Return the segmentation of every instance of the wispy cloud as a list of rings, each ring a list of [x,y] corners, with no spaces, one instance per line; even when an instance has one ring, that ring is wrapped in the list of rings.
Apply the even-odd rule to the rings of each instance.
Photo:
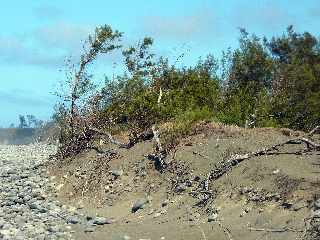
[[[84,39],[86,39],[91,29],[89,26],[77,25],[64,22],[59,22],[51,25],[43,26],[31,32],[25,33],[21,36],[20,35],[4,36],[0,36],[0,61],[6,64],[23,64],[44,67],[54,67],[61,66],[65,57],[72,55],[78,55],[81,51],[81,46]]]
[[[54,24],[46,26],[41,27],[33,32],[33,38],[39,42],[42,46],[47,47],[51,47],[63,49],[68,50],[72,50],[79,49],[83,40],[87,38],[88,34],[93,30],[93,26],[89,26],[73,24],[66,22],[59,22]]]
[[[51,54],[46,52],[42,49],[37,48],[29,47],[22,41],[17,37],[0,37],[0,59],[3,63],[10,64],[38,65],[36,66],[47,67],[58,66],[63,59],[63,57],[52,53]]]
[[[314,7],[309,9],[308,16],[309,14],[309,16],[314,18],[314,17],[320,20],[320,6],[316,6]]]
[[[214,14],[213,9],[200,8],[188,14],[173,16],[158,15],[148,16],[143,17],[143,30],[155,37],[163,38],[171,40],[180,40],[182,39],[188,41],[201,38],[205,38],[213,34],[216,34],[220,32],[219,26],[218,19]]]
[[[50,20],[54,20],[62,18],[64,15],[63,10],[61,10],[61,9],[51,5],[42,5],[33,9],[33,13],[35,17],[43,20],[44,19]]]
[[[46,107],[53,105],[50,101],[51,97],[47,97],[45,98],[29,91],[24,91],[20,89],[11,89],[13,90],[8,90],[6,91],[0,90],[0,100],[1,104],[11,104],[21,106],[29,106]]]
[[[234,8],[231,14],[230,19],[232,19],[231,24],[238,27],[250,28],[254,28],[263,31],[275,31],[289,25],[294,24],[296,20],[293,14],[291,13],[281,5],[277,3],[272,1],[266,0],[267,1],[252,2],[248,2],[245,4],[238,4],[238,6]]]

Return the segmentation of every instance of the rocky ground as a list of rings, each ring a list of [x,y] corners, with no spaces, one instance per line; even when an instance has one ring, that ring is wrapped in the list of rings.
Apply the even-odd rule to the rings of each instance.
[[[34,240],[51,239],[73,239],[72,234],[72,225],[83,223],[85,231],[92,231],[92,225],[107,224],[108,220],[104,218],[85,216],[73,207],[61,204],[56,198],[56,191],[60,188],[54,181],[54,177],[49,177],[46,173],[45,165],[48,160],[48,156],[56,151],[56,147],[42,144],[34,145],[0,145],[0,239],[25,240],[30,239]]]

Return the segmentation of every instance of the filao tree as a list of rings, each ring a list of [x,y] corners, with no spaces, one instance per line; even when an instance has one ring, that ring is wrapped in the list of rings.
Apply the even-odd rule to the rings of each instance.
[[[93,63],[100,54],[108,54],[117,49],[121,48],[120,42],[122,35],[122,33],[118,31],[114,31],[109,25],[105,25],[96,28],[94,33],[89,36],[83,47],[83,52],[80,57],[80,61],[76,64],[72,64],[68,61],[69,70],[68,75],[68,82],[70,89],[70,94],[67,99],[70,101],[70,127],[71,135],[73,136],[75,132],[75,124],[76,118],[80,111],[77,105],[78,100],[82,97],[86,95],[93,85],[91,80],[92,76],[88,73],[87,69],[89,65]]]

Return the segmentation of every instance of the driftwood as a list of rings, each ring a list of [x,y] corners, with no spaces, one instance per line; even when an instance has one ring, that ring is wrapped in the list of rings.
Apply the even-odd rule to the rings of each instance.
[[[112,133],[102,131],[102,130],[92,127],[90,127],[90,131],[91,130],[101,135],[106,136],[111,143],[116,145],[120,147],[121,148],[129,148],[130,144],[130,140],[129,143],[123,143],[113,138],[114,137],[110,134]]]
[[[292,232],[304,232],[304,230],[295,229],[287,227],[281,228],[271,229],[273,228],[257,228],[249,227],[248,230],[251,231],[256,231],[275,233]]]
[[[159,132],[160,131],[156,129],[155,126],[152,126],[153,139],[155,140],[156,145],[156,149],[155,153],[151,154],[150,154],[146,157],[149,157],[147,158],[155,162],[155,166],[157,170],[162,171],[166,166],[165,159],[167,155],[167,154],[166,150],[164,150],[161,144]]]
[[[161,87],[160,88],[159,92],[158,101],[157,99],[158,107],[160,105],[163,93]]]
[[[219,227],[223,230],[223,231],[226,237],[230,240],[234,240],[233,236],[229,228],[224,225],[221,220],[219,221],[218,222]]]
[[[164,160],[166,158],[167,154],[165,150],[163,148],[161,144],[159,130],[157,130],[153,125],[151,129],[153,131],[151,132],[145,132],[133,138],[130,138],[128,143],[123,143],[113,138],[113,136],[109,133],[93,127],[90,127],[90,130],[100,135],[107,137],[109,142],[116,145],[121,148],[125,148],[128,149],[130,148],[140,141],[142,141],[149,140],[153,138],[155,141],[156,145],[156,149],[155,153],[151,154],[148,155],[147,158],[155,162],[155,166],[157,170],[161,171],[165,168],[166,164]],[[96,148],[95,150],[102,153],[99,149]]]
[[[143,141],[151,139],[153,137],[153,133],[149,132],[145,132],[139,135],[129,139],[128,143],[123,143],[113,138],[113,137],[111,134],[111,133],[103,131],[99,129],[92,127],[89,129],[99,134],[100,135],[107,137],[110,143],[117,145],[120,148],[124,148],[128,149],[132,147],[137,143],[140,141]]]
[[[305,143],[307,147],[307,151],[316,150],[320,150],[320,144],[318,144],[306,138],[298,138],[294,139],[291,139],[286,141],[258,151],[244,154],[243,155],[237,154],[226,160],[218,162],[215,166],[215,167],[210,173],[209,180],[215,180],[219,178],[228,172],[235,166],[242,162],[243,161],[253,157],[265,155],[272,155],[277,154],[277,153],[273,151],[278,151],[278,148],[283,146],[287,144],[300,144]]]
[[[210,159],[208,156],[204,155],[201,153],[195,151],[191,152],[195,155],[197,155],[208,160]]]
[[[157,151],[162,152],[160,151],[164,151],[163,150],[160,140],[159,135],[159,130],[156,130],[155,126],[152,126],[153,138],[155,139],[157,146]]]
[[[320,126],[317,126],[309,132],[308,135],[312,136],[314,134],[318,132],[320,132]]]

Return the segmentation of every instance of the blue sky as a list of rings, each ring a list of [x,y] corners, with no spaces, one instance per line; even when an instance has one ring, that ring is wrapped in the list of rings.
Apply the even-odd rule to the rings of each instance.
[[[308,31],[319,37],[320,15],[320,7],[319,0],[267,0],[188,0],[152,0],[118,1],[94,0],[87,1],[81,0],[54,0],[50,1],[40,0],[24,1],[13,0],[2,2],[0,18],[1,29],[0,36],[0,126],[7,126],[12,122],[17,124],[18,114],[33,114],[42,119],[48,119],[52,113],[54,104],[56,100],[52,93],[58,88],[59,82],[64,80],[64,59],[69,56],[80,56],[82,42],[97,25],[107,24],[125,33],[125,43],[133,43],[146,35],[155,38],[155,50],[159,53],[172,58],[183,52],[187,52],[183,64],[192,64],[201,56],[211,53],[217,56],[228,47],[237,47],[238,27],[243,27],[259,36],[265,35],[269,36],[282,34],[288,25],[292,24],[297,31]],[[92,70],[97,79],[102,79],[102,72],[110,74],[113,62],[120,64],[117,56],[106,58],[100,58]]]

